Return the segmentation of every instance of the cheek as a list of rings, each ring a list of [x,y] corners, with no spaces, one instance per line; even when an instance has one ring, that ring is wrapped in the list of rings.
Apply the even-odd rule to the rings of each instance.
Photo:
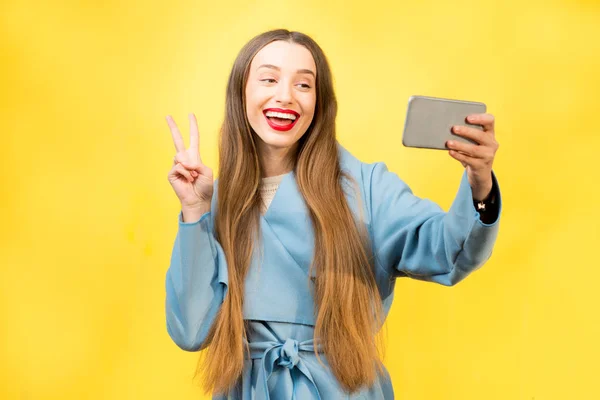
[[[307,119],[313,120],[312,119],[314,115],[316,104],[316,98],[313,96],[305,99],[303,103],[303,109],[306,115],[311,117]]]
[[[247,112],[247,117],[250,125],[255,132],[259,132],[260,130],[261,123],[261,119],[264,118],[261,112],[255,107],[252,108],[248,107]]]
[[[249,121],[254,123],[258,121],[258,117],[260,117],[261,111],[260,105],[258,103],[256,96],[253,96],[252,91],[246,91],[246,114]]]
[[[269,94],[265,91],[260,89],[264,88],[248,86],[246,93],[246,107],[248,115],[262,115],[262,110],[264,103],[269,99]]]
[[[313,113],[316,106],[316,93],[314,92],[312,92],[310,97],[307,98],[307,102]]]

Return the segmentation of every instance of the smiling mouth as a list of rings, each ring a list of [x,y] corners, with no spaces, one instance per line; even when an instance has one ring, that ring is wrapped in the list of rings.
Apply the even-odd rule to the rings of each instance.
[[[298,113],[285,110],[268,109],[263,111],[263,113],[270,127],[278,131],[287,131],[293,128],[294,125],[296,124],[300,117]]]

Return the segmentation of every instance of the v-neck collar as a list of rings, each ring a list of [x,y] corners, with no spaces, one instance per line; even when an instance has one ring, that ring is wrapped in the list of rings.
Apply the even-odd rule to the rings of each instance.
[[[272,214],[284,211],[290,207],[293,207],[295,202],[298,201],[299,193],[296,185],[295,174],[293,170],[285,174],[284,174],[274,195],[269,206],[264,214],[260,216],[266,220],[269,220]],[[299,198],[302,199],[302,195]]]

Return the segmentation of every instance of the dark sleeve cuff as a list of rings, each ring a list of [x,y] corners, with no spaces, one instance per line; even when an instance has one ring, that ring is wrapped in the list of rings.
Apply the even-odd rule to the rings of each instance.
[[[473,204],[475,208],[478,212],[480,217],[481,222],[485,224],[492,224],[497,221],[500,211],[500,194],[498,184],[495,176],[492,173],[492,179],[493,185],[489,196],[485,202],[486,206],[485,210],[479,210],[477,206],[479,202],[473,199]]]

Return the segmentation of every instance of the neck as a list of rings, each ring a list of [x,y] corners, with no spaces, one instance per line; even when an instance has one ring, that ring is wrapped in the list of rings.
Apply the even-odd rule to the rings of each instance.
[[[268,177],[280,175],[290,172],[293,168],[293,159],[296,145],[288,148],[279,148],[270,146],[263,143],[263,145],[259,147],[260,162],[263,173],[263,177]]]

